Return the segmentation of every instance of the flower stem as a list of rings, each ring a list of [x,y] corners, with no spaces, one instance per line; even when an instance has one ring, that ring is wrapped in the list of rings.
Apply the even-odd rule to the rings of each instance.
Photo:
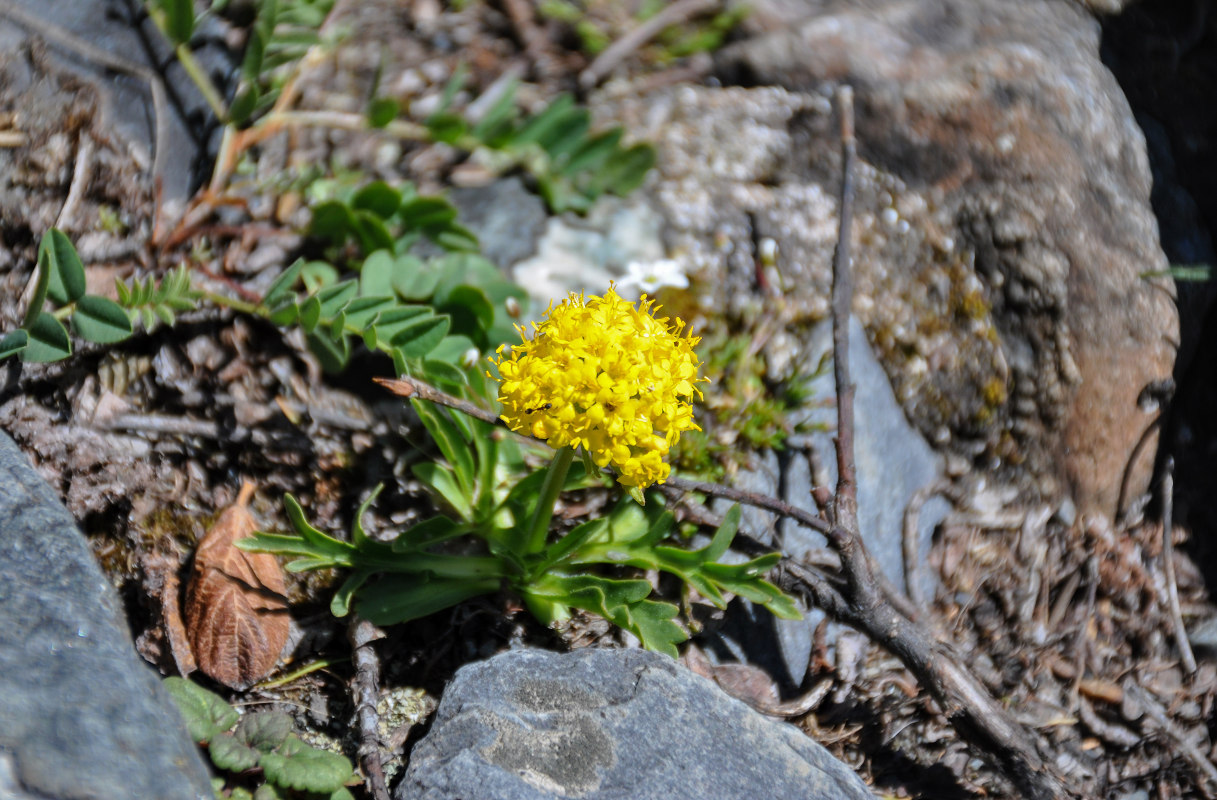
[[[574,456],[574,449],[568,446],[557,450],[545,477],[527,532],[524,551],[521,555],[536,553],[542,549],[545,543],[556,500],[561,491]]]

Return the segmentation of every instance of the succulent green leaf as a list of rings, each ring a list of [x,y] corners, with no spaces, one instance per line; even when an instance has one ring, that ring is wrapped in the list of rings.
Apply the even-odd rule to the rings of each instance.
[[[262,757],[261,764],[267,779],[281,787],[298,791],[323,794],[334,792],[341,788],[354,775],[352,765],[344,756],[306,746],[289,755],[280,752],[270,753]]]
[[[320,315],[322,320],[329,320],[333,318],[350,302],[359,295],[359,283],[354,280],[347,280],[324,288],[318,291],[316,296],[320,303]]]
[[[450,506],[462,519],[469,520],[472,516],[471,497],[463,488],[452,470],[434,462],[421,462],[412,465],[411,470],[416,478]]]
[[[208,742],[237,723],[239,716],[238,712],[217,695],[188,680],[178,677],[166,677],[162,683],[174,700],[185,722],[191,739],[198,743]]]
[[[360,270],[359,287],[359,294],[363,296],[390,296],[394,295],[393,280],[394,274],[397,269],[397,261],[390,250],[377,250],[366,257]]]
[[[387,249],[392,250],[394,246],[394,238],[382,218],[373,212],[362,210],[354,210],[355,224],[355,233],[364,252],[372,252],[378,249]]]
[[[41,240],[38,255],[38,268],[47,271],[48,276],[47,293],[53,301],[61,305],[77,300],[85,293],[86,285],[84,268],[75,248],[65,234],[57,229],[52,228],[45,233]]]
[[[442,305],[437,305],[437,310],[448,315],[452,320],[452,328],[455,332],[484,341],[486,332],[493,326],[495,317],[495,308],[484,291],[475,286],[464,284],[453,288],[444,299]]]
[[[29,339],[28,333],[22,329],[17,329],[6,334],[0,337],[0,360],[22,352],[27,346]]]
[[[370,349],[377,349],[380,345],[388,346],[398,334],[414,325],[418,320],[430,315],[430,310],[424,306],[401,306],[381,313],[373,324],[371,330],[365,333],[365,342]]]
[[[392,276],[392,286],[399,296],[407,300],[422,301],[431,297],[442,276],[442,270],[431,264],[426,264],[418,258],[409,254],[398,256],[395,261],[395,269]]]
[[[374,181],[359,189],[351,199],[351,208],[355,210],[365,210],[382,219],[387,219],[397,212],[403,201],[401,193],[383,181]]]
[[[469,527],[459,524],[445,516],[436,516],[417,524],[406,530],[401,532],[392,543],[392,550],[397,553],[419,552],[433,545],[465,534],[469,532]]]
[[[354,595],[368,580],[374,573],[369,569],[356,569],[349,574],[336,592],[331,601],[330,611],[335,617],[342,618],[347,616]]]
[[[33,323],[24,327],[30,338],[22,354],[23,361],[33,363],[43,363],[57,361],[72,355],[72,348],[68,333],[63,324],[50,313],[41,312],[34,318]]]
[[[132,334],[131,320],[121,306],[109,299],[86,294],[77,299],[72,319],[72,324],[79,336],[87,341],[104,344],[119,342],[129,338]]]
[[[280,746],[293,731],[293,721],[290,715],[277,711],[267,711],[258,713],[247,713],[237,725],[233,733],[237,740],[261,752],[269,752]]]

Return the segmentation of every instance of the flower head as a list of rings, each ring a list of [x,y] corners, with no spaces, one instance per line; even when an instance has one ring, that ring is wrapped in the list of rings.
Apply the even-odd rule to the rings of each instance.
[[[598,466],[615,466],[620,484],[641,489],[666,479],[671,468],[663,459],[684,430],[701,430],[693,421],[691,400],[702,395],[697,386],[699,361],[692,349],[699,339],[681,334],[685,323],[653,316],[658,309],[644,295],[637,305],[623,300],[611,286],[603,297],[572,294],[558,306],[551,306],[529,340],[524,327],[519,327],[524,342],[491,360],[499,368],[502,417],[512,430],[531,434],[556,448],[583,446]]]

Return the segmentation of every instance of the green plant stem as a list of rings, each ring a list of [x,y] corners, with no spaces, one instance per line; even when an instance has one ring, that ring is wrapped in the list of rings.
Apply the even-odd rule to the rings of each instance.
[[[563,447],[556,452],[547,472],[526,534],[524,554],[539,552],[544,546],[553,512],[555,503],[565,482],[568,471],[574,456],[574,449],[570,447]]]
[[[207,291],[200,291],[200,297],[222,307],[227,307],[239,312],[254,315],[259,315],[259,308],[257,304],[252,303],[224,295],[219,293]]]
[[[263,690],[273,689],[290,683],[309,674],[350,660],[349,656],[318,659],[298,669],[274,679],[258,683],[255,688]]]
[[[175,47],[175,54],[179,62],[218,119],[226,124],[228,123],[228,108],[223,98],[202,67],[194,57],[192,52],[186,44],[180,44]]]

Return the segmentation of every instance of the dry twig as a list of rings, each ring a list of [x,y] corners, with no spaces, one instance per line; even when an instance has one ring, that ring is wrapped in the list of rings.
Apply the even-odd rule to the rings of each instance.
[[[1174,561],[1172,516],[1173,510],[1173,458],[1167,458],[1162,484],[1163,500],[1163,528],[1162,553],[1170,613],[1182,664],[1186,674],[1193,675],[1197,672],[1197,665],[1183,621],[1180,607]]]
[[[693,17],[716,9],[719,5],[718,0],[677,0],[626,34],[602,51],[592,63],[579,74],[579,84],[584,90],[592,89],[625,58],[669,26],[680,24]]]
[[[351,684],[351,689],[355,702],[359,736],[358,755],[369,791],[374,800],[389,800],[390,796],[384,773],[380,750],[378,702],[379,696],[379,662],[372,643],[384,636],[383,632],[366,620],[355,616],[348,630],[355,670]]]

